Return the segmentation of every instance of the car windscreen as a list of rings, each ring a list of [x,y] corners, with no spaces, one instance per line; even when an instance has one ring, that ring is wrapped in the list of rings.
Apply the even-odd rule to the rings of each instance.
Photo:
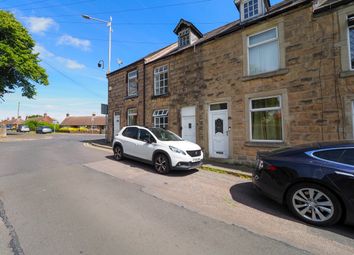
[[[156,137],[156,138],[162,141],[182,141],[182,139],[180,137],[173,133],[167,130],[165,130],[161,128],[151,128],[149,129]]]

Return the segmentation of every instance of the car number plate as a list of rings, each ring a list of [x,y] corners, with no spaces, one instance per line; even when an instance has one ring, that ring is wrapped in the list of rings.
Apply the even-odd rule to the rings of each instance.
[[[202,160],[199,158],[195,158],[191,161],[194,162],[198,162]]]

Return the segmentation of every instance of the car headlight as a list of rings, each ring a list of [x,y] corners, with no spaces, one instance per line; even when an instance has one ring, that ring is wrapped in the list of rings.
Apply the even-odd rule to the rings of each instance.
[[[186,155],[186,153],[184,151],[172,146],[169,146],[170,150],[176,153],[180,153],[181,154]]]

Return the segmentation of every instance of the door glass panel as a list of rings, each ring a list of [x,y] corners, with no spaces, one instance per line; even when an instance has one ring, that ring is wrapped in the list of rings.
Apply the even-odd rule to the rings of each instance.
[[[219,110],[223,110],[227,109],[227,103],[222,103],[220,104],[216,104],[210,105],[210,110],[212,111]]]
[[[146,130],[142,129],[140,129],[139,136],[139,140],[143,141],[150,140],[151,140],[152,137],[151,133]]]
[[[221,119],[216,119],[215,122],[215,134],[218,133],[222,133],[223,135],[223,120]]]

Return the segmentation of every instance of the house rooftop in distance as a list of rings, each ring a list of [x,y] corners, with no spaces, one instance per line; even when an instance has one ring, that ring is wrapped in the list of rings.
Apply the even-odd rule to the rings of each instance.
[[[104,116],[97,116],[94,114],[90,116],[71,116],[68,114],[67,114],[65,119],[62,121],[60,125],[63,126],[105,126],[106,124],[106,117]]]

